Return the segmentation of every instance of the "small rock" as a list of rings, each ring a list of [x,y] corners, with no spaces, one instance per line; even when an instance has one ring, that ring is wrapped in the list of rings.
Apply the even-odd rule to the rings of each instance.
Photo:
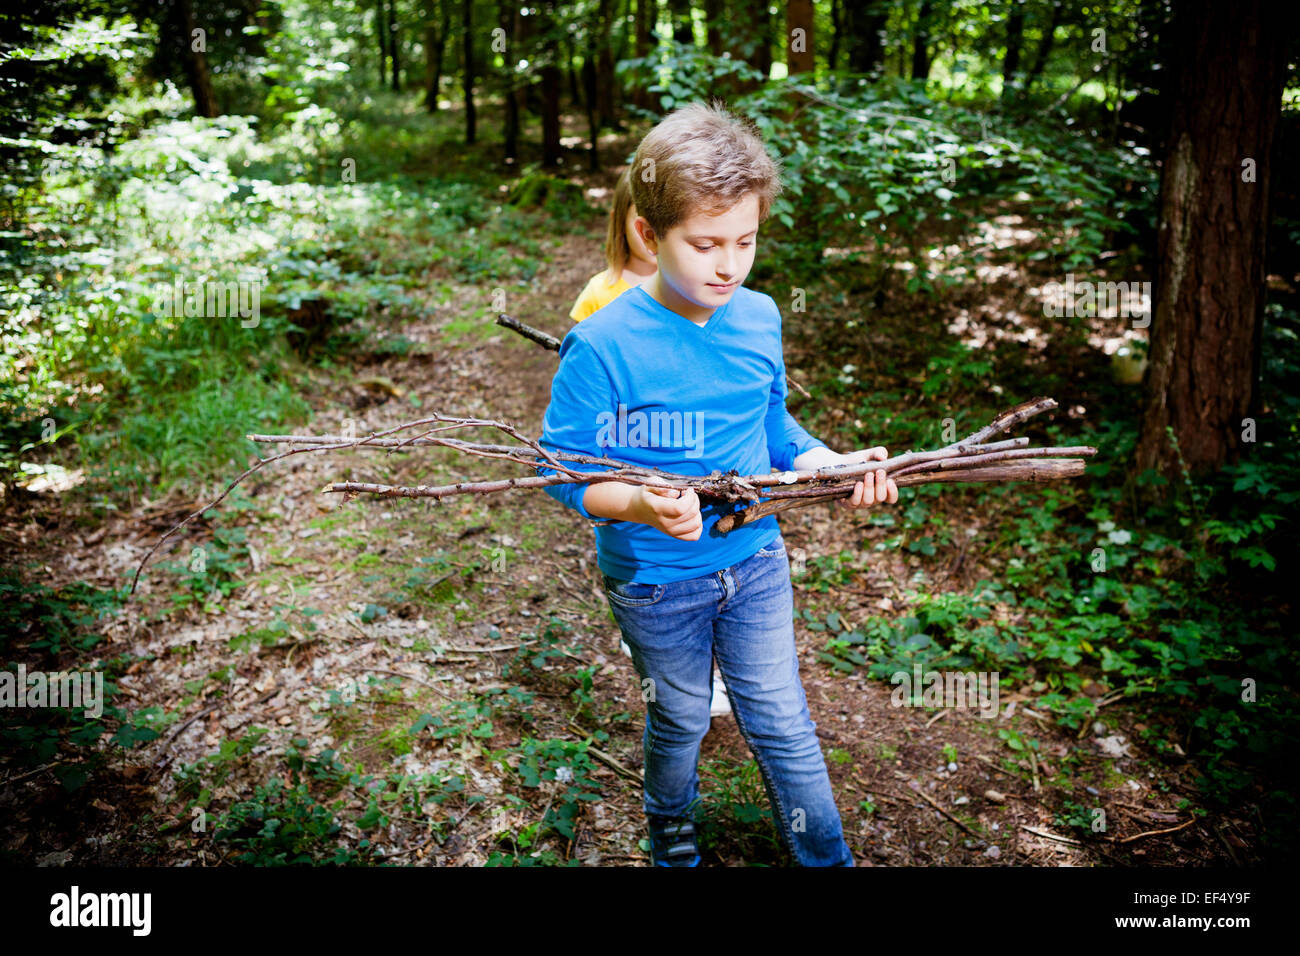
[[[992,859],[999,859],[1001,854],[1000,849],[997,845],[991,845],[985,851],[984,855]]]
[[[1123,735],[1118,734],[1099,738],[1096,742],[1102,754],[1108,757],[1117,758],[1129,756],[1129,745]]]
[[[1085,786],[1085,790],[1089,793],[1096,796],[1100,794],[1099,790],[1091,786]]]
[[[957,798],[953,801],[956,806],[964,805],[969,803],[969,798],[963,795],[963,796]]]
[[[1092,730],[1095,736],[1101,737],[1108,733],[1108,728],[1105,723],[1098,721],[1094,723]]]
[[[947,765],[947,770],[950,772],[956,772],[958,768],[957,762],[950,761]]]
[[[1003,804],[1006,800],[1006,795],[994,789],[990,789],[985,791],[983,795],[985,799],[995,803]]]

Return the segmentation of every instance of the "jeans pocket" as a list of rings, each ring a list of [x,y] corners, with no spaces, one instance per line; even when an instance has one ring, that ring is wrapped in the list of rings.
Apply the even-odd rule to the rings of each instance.
[[[664,584],[653,584],[636,582],[614,578],[602,572],[607,596],[611,602],[624,607],[645,607],[658,602],[663,596],[665,589]]]
[[[756,557],[782,557],[786,556],[786,550],[783,536],[777,536],[779,537],[765,547],[759,549],[756,553]]]

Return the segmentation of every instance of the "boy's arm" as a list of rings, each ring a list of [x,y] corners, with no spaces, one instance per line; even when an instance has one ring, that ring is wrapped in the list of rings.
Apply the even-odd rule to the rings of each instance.
[[[562,450],[604,458],[608,450],[597,445],[603,415],[613,415],[611,409],[617,405],[617,393],[607,369],[588,342],[572,330],[562,341],[559,368],[553,381],[551,400],[544,417],[543,434],[538,443],[552,450]],[[546,486],[543,491],[591,521],[603,518],[647,524],[671,536],[693,541],[699,537],[701,525],[698,498],[692,489],[681,495],[664,491],[649,492],[642,486],[611,481],[588,483],[574,483]],[[566,466],[579,471],[604,470],[603,466],[566,462]],[[555,475],[555,470],[540,464],[535,470],[539,476]]]
[[[562,341],[559,367],[552,382],[551,399],[544,416],[543,431],[538,443],[548,449],[602,457],[605,451],[596,444],[600,415],[615,407],[614,388],[606,368],[590,345],[578,334],[576,327]],[[615,483],[547,485],[543,490],[562,504],[574,509],[583,517],[592,521],[611,516],[594,514],[584,506],[584,497],[589,488],[608,486]],[[605,470],[599,465],[566,462],[566,467],[581,471]],[[550,476],[558,473],[553,469],[539,465],[536,470],[538,476]]]

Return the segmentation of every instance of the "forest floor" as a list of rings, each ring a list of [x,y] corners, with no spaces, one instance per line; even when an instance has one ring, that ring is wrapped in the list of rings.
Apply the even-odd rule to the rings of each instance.
[[[496,853],[518,861],[644,866],[640,686],[601,589],[588,523],[538,492],[517,492],[431,501],[322,494],[329,481],[348,479],[404,484],[519,474],[501,463],[429,449],[403,455],[368,452],[299,455],[270,466],[242,484],[253,507],[236,513],[222,503],[159,551],[126,612],[109,623],[102,656],[131,655],[118,703],[172,715],[160,738],[118,755],[71,795],[49,773],[5,771],[0,787],[1,838],[12,859],[47,865],[229,865],[233,848],[214,840],[212,819],[184,806],[201,786],[214,814],[273,778],[290,781],[291,755],[330,752],[382,783],[384,823],[364,830],[378,863],[482,866]],[[1099,724],[1073,734],[1032,709],[1030,688],[1003,689],[996,720],[971,710],[895,707],[886,682],[833,670],[819,655],[828,636],[795,619],[800,671],[857,865],[1239,865],[1253,859],[1251,820],[1189,812],[1197,804],[1190,764],[1171,764],[1141,747],[1143,709],[1126,700],[1107,706]],[[482,309],[482,288],[466,286],[427,320],[401,329],[411,348],[404,356],[370,342],[344,368],[311,370],[314,417],[293,431],[324,435],[387,428],[429,412],[506,419],[527,434],[539,435],[557,357],[484,319],[467,326],[464,317]],[[906,609],[909,589],[962,591],[997,573],[982,560],[980,533],[991,516],[951,503],[943,517],[965,533],[930,557],[875,547],[889,534],[860,513],[813,507],[780,516],[788,549],[807,558],[793,576],[797,608],[856,622]],[[0,535],[55,583],[78,580],[120,587],[163,532],[201,503],[174,496],[96,519],[54,494],[6,501]],[[704,865],[785,864],[748,750],[731,714],[715,718],[701,748],[702,785],[708,803]],[[576,293],[600,266],[602,223],[593,220],[590,237],[564,236],[528,290],[512,293],[507,312],[560,336]],[[214,525],[245,530],[248,548],[232,591],[207,603],[177,604],[178,577],[154,566],[209,543]],[[1017,310],[1024,280],[993,276],[963,312],[962,331],[1032,340],[1035,317]],[[785,322],[790,377],[810,382],[822,374],[837,317]],[[336,807],[344,843],[356,847],[370,787],[353,780]],[[862,572],[828,581],[816,557],[868,553]],[[1061,825],[1068,804],[1104,810],[1104,831]],[[313,789],[342,778],[326,755],[314,764]],[[1000,730],[1039,741],[1037,753],[1013,751]],[[909,319],[886,300],[874,320],[897,327]],[[436,733],[409,731],[422,715],[440,715]],[[804,424],[809,401],[792,392],[789,407]],[[591,179],[608,188],[612,172]],[[1011,486],[1004,507],[1019,506]]]

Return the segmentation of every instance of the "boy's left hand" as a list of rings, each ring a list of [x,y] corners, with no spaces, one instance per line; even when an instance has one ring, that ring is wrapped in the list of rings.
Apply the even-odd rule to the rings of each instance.
[[[898,503],[898,488],[895,481],[887,478],[886,472],[881,468],[873,472],[866,473],[861,481],[857,482],[851,497],[838,499],[840,507],[846,509],[858,509],[881,503]],[[877,460],[885,460],[889,457],[885,447],[878,446],[842,455],[840,464],[845,464]]]

